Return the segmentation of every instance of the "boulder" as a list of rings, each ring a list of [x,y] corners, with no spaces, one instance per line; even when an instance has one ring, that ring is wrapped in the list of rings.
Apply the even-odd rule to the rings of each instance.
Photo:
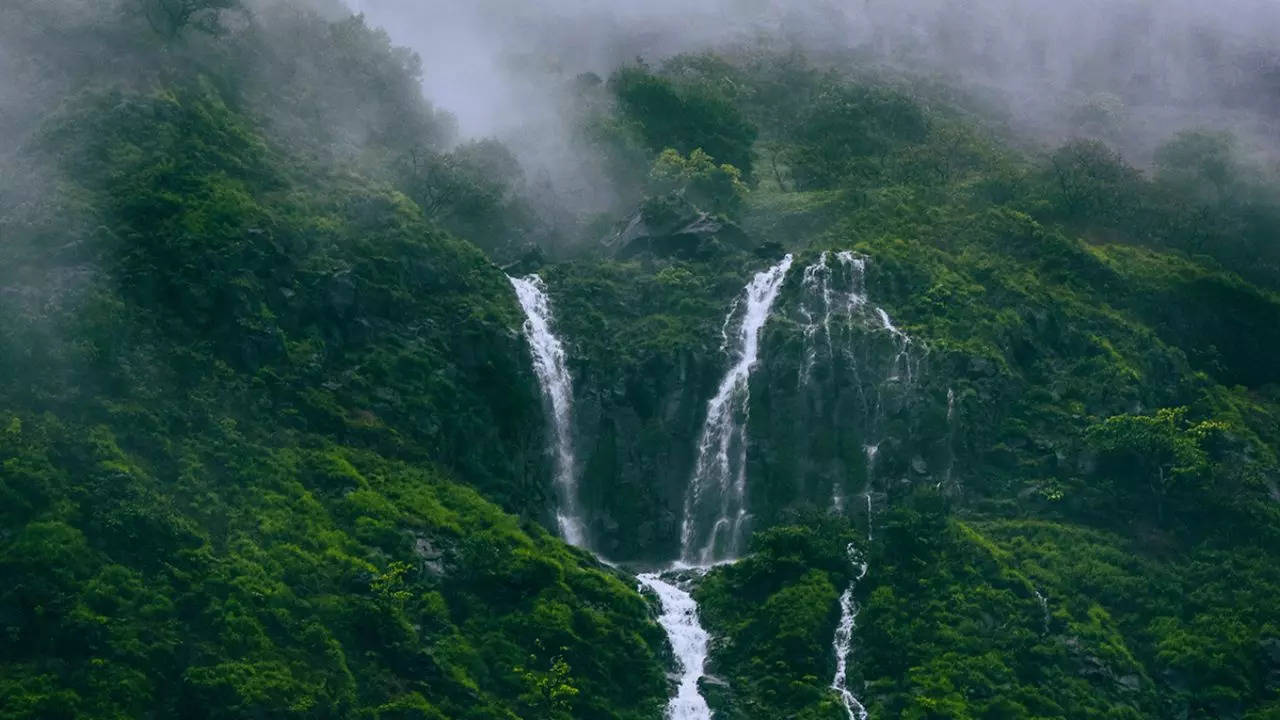
[[[660,257],[697,257],[716,252],[726,246],[744,250],[750,250],[754,244],[746,233],[736,224],[724,218],[702,211],[679,195],[670,195],[647,200],[619,225],[614,233],[602,242],[618,259],[626,259],[642,254],[650,254]]]

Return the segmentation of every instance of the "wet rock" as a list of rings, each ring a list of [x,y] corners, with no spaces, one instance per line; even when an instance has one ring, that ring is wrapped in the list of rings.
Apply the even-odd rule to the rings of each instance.
[[[720,247],[727,246],[746,250],[755,245],[743,230],[733,222],[700,210],[683,198],[673,195],[648,200],[625,221],[619,224],[617,231],[602,242],[621,260],[644,254],[650,254],[660,257],[696,257],[718,252]]]
[[[717,675],[704,675],[700,682],[704,685],[724,687],[726,688],[730,687],[729,681]]]
[[[422,561],[422,568],[428,575],[441,576],[445,575],[444,554],[430,539],[420,536],[414,539],[414,552]]]
[[[326,290],[327,299],[329,307],[339,316],[345,316],[355,305],[356,288],[349,271],[344,271],[332,275],[328,280]]]
[[[520,277],[537,272],[545,263],[545,255],[540,246],[533,245],[527,248],[522,252],[517,260],[502,266],[503,272],[511,276]]]

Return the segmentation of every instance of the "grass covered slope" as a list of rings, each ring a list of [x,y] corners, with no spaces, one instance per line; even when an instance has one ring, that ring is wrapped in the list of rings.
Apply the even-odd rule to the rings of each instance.
[[[303,84],[262,36],[288,36],[309,54],[288,55],[289,64],[336,52],[387,78],[381,94],[357,96],[368,131],[384,113],[398,112],[397,131],[423,124],[412,142],[433,141],[411,64],[359,21],[326,22],[308,12],[261,15],[213,40],[193,31],[157,39],[135,18],[114,18],[89,37],[134,39],[115,61],[138,74],[110,81],[51,54],[33,56],[77,80],[78,86],[30,139],[19,159],[33,170],[25,187],[9,182],[0,253],[0,621],[0,718],[341,718],[650,718],[665,699],[663,639],[649,608],[627,581],[547,534],[538,521],[546,516],[549,475],[540,398],[519,328],[519,308],[504,275],[474,246],[441,232],[378,166],[404,138],[377,132],[346,145],[306,135],[310,123],[336,118],[322,101],[368,79],[330,75],[297,105],[264,105],[256,72],[270,68]],[[42,26],[42,32],[75,34],[85,28],[72,24]]]
[[[168,478],[153,456],[127,453],[107,426],[79,427],[52,419],[7,417],[3,445],[6,526],[18,529],[6,538],[0,562],[7,583],[2,602],[10,639],[4,651],[3,713],[11,718],[159,717],[371,717],[388,718],[649,717],[665,690],[656,655],[662,636],[647,620],[649,608],[624,581],[568,549],[539,526],[521,522],[439,473],[312,439],[292,448],[266,447],[248,440],[232,420],[199,438],[171,442],[183,474]]]

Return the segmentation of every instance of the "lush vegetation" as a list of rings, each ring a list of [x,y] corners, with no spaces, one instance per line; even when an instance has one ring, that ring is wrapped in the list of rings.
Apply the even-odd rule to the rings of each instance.
[[[177,17],[154,34],[137,15],[118,16],[90,36],[106,44],[130,37],[117,62],[140,69],[125,84],[32,51],[82,85],[43,121],[17,162],[54,171],[7,185],[3,229],[0,329],[0,625],[0,715],[6,718],[241,717],[513,718],[654,717],[665,696],[662,636],[630,581],[552,538],[538,522],[549,511],[543,414],[526,352],[517,334],[519,310],[503,274],[474,246],[442,232],[430,217],[445,211],[461,228],[479,201],[470,190],[428,205],[390,160],[417,152],[467,183],[489,149],[475,145],[442,155],[439,136],[448,126],[418,96],[413,59],[359,21],[268,9],[235,32],[215,4],[199,16],[226,20],[225,34],[211,37]],[[41,30],[55,50],[86,29],[67,16]],[[267,100],[265,87],[300,100],[294,105]],[[23,21],[39,22],[39,2]]]
[[[1277,503],[1277,294],[1274,180],[1247,166],[1224,135],[1201,131],[1173,136],[1144,173],[1098,141],[1076,140],[1041,156],[1013,150],[961,101],[905,79],[859,78],[818,71],[795,58],[679,57],[656,72],[677,97],[718,96],[759,128],[750,189],[742,206],[718,209],[757,241],[752,255],[727,242],[700,244],[698,254],[669,257],[653,253],[622,263],[580,262],[548,270],[586,398],[602,407],[581,432],[593,454],[584,478],[624,546],[667,555],[679,515],[679,489],[691,470],[687,443],[722,365],[717,322],[746,276],[791,249],[805,266],[823,249],[854,249],[869,256],[868,291],[916,339],[921,372],[870,422],[849,407],[860,391],[855,371],[878,367],[875,345],[858,350],[854,366],[816,371],[809,386],[801,384],[803,286],[794,272],[767,333],[764,361],[753,382],[751,468],[756,515],[777,527],[758,536],[755,555],[709,575],[698,592],[716,642],[707,694],[725,717],[844,717],[830,683],[837,596],[851,574],[841,534],[813,515],[826,508],[832,483],[873,481],[874,517],[851,513],[855,526],[875,525],[872,542],[856,541],[872,568],[855,593],[860,606],[851,685],[877,717],[945,718],[1098,717],[1268,717],[1277,710]],[[623,118],[637,116],[649,147],[671,146],[659,166],[681,159],[686,129],[674,127],[656,142],[639,106],[621,103]],[[880,450],[874,471],[866,470],[861,447],[875,432]],[[741,121],[725,111],[727,131]]]
[[[580,158],[612,181],[612,204],[576,214],[529,191],[516,152],[493,139],[459,142],[451,120],[420,97],[418,59],[340,9],[192,0],[138,0],[103,12],[78,3],[23,0],[0,9],[0,59],[19,53],[25,106],[0,116],[0,130],[17,138],[0,186],[0,717],[658,718],[667,690],[662,634],[628,578],[550,536],[548,436],[514,297],[495,259],[546,279],[576,381],[575,436],[591,538],[605,558],[656,561],[672,558],[704,406],[723,372],[722,319],[748,277],[788,252],[796,254],[751,384],[749,468],[757,533],[750,557],[710,572],[695,591],[714,639],[707,695],[723,718],[844,718],[830,684],[838,596],[858,575],[845,549],[852,542],[870,568],[854,590],[859,609],[849,685],[877,718],[1273,718],[1280,714],[1280,264],[1277,180],[1239,156],[1229,135],[1207,130],[1171,136],[1142,170],[1101,142],[1082,138],[1039,153],[1008,140],[983,106],[951,88],[886,72],[826,70],[795,54],[689,55],[576,78],[564,98]],[[883,327],[839,320],[822,366],[807,376],[804,268],[832,249],[867,255],[867,293],[912,337],[910,378],[883,371],[897,350]],[[871,512],[830,513],[831,489],[868,484]]]
[[[876,717],[1271,717],[1277,709],[1277,508],[1276,363],[1280,302],[1276,295],[1274,182],[1233,154],[1228,137],[1202,131],[1170,138],[1145,174],[1097,141],[1073,141],[1041,157],[1012,152],[966,111],[915,85],[831,76],[790,60],[767,67],[753,59],[681,58],[666,68],[673,81],[711,92],[735,87],[735,102],[761,126],[759,176],[740,219],[748,231],[799,252],[802,264],[830,246],[870,255],[869,293],[928,349],[911,401],[890,411],[872,488],[879,499],[873,519],[873,541],[859,543],[871,567],[855,594],[860,605],[851,685]],[[823,507],[813,475],[870,476],[859,466],[861,429],[833,409],[856,388],[835,372],[814,390],[796,385],[802,329],[786,318],[804,290],[796,278],[771,329],[751,415],[756,486],[780,526],[758,536],[755,556],[710,574],[699,591],[716,644],[709,695],[725,716],[843,717],[830,683],[837,594],[850,576],[839,538],[810,517],[792,526],[779,505]],[[789,114],[771,108],[775,98],[797,110]],[[947,421],[947,391],[954,397],[954,420]],[[790,76],[783,93],[776,73]]]
[[[712,573],[700,585],[697,595],[703,620],[717,638],[711,673],[726,680],[726,686],[708,685],[707,694],[721,716],[732,718],[766,717],[776,713],[808,717],[841,717],[846,713],[828,687],[834,668],[831,647],[832,633],[838,618],[838,596],[858,574],[846,549],[857,536],[843,519],[817,513],[787,518],[793,523],[757,533],[753,541],[752,554],[738,563]]]

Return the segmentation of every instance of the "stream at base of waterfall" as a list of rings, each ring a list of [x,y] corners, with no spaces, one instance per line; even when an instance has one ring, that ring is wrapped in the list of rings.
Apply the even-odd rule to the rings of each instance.
[[[699,688],[699,682],[705,673],[709,636],[700,623],[697,604],[690,593],[680,588],[674,581],[670,582],[657,573],[645,573],[636,577],[640,585],[649,589],[657,595],[662,607],[659,623],[665,630],[679,667],[679,681],[676,692],[669,701],[665,717],[669,720],[706,720],[713,715]],[[697,570],[698,575],[706,570]]]
[[[664,571],[638,574],[639,587],[655,593],[662,607],[659,618],[679,665],[679,682],[666,710],[666,720],[710,720],[713,714],[699,688],[708,657],[709,635],[700,623],[697,604],[686,587],[716,564],[732,562],[742,555],[750,528],[746,476],[747,424],[750,408],[750,378],[759,358],[761,336],[794,259],[789,253],[777,264],[755,275],[732,305],[722,325],[722,352],[728,357],[730,366],[709,403],[698,445],[697,459],[686,497],[681,533],[681,560]],[[540,277],[533,275],[523,278],[509,278],[527,318],[523,330],[529,342],[537,376],[553,422],[558,527],[566,542],[590,550],[577,496],[576,462],[572,440],[572,383],[563,346],[553,332],[551,307]],[[880,330],[893,336],[897,352],[887,379],[910,383],[914,374],[910,355],[911,339],[895,326],[885,311],[868,303],[865,288],[866,258],[847,252],[822,253],[816,263],[805,269],[801,288],[818,299],[799,308],[805,322],[806,357],[801,377],[806,383],[817,357],[816,340],[820,331],[830,356],[835,359],[831,325],[831,312],[874,318]],[[850,720],[868,720],[867,710],[847,686],[848,663],[858,610],[853,591],[869,570],[852,544],[847,548],[857,576],[839,598],[841,614],[832,644],[837,664],[830,688],[838,695]],[[871,540],[871,481],[874,476],[877,445],[866,446],[867,464],[867,539]],[[844,500],[838,489],[833,496],[833,508],[843,512]],[[849,288],[832,287],[841,279]],[[843,278],[836,277],[835,268],[843,270]]]
[[[848,657],[851,653],[853,632],[856,627],[856,619],[859,609],[853,597],[856,586],[865,576],[869,568],[851,543],[847,549],[850,559],[857,571],[856,577],[842,594],[839,600],[841,614],[832,644],[836,660],[836,669],[830,687],[838,694],[850,720],[868,720],[868,713],[861,701],[847,688]]]

